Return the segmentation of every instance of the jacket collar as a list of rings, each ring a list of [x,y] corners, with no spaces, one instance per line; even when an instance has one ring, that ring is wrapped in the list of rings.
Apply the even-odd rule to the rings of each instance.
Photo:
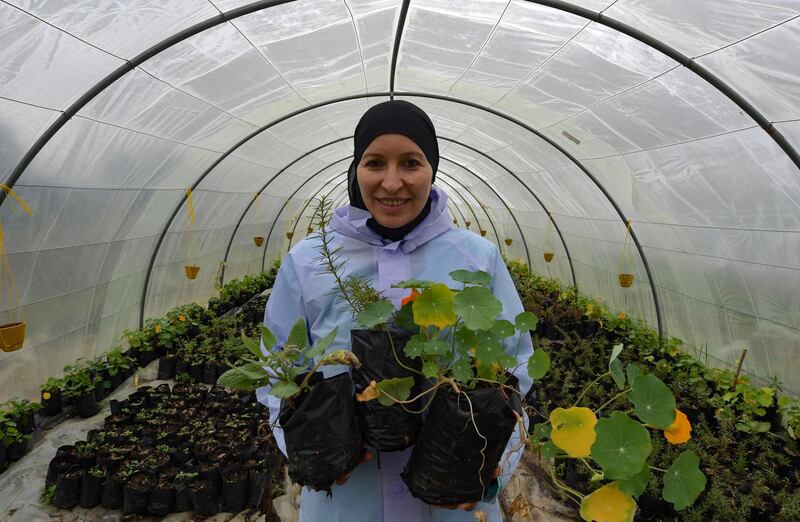
[[[385,244],[381,237],[367,226],[367,221],[371,216],[370,212],[349,205],[336,209],[329,225],[330,230],[351,238],[390,250],[399,250],[405,253],[409,253],[421,245],[446,231],[453,226],[447,208],[447,194],[433,184],[430,195],[431,201],[431,210],[427,217],[416,227],[406,235],[404,239],[393,243]]]

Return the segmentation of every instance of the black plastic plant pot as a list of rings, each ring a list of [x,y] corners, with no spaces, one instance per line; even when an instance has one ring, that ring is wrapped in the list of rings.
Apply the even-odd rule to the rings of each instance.
[[[138,472],[131,476],[131,477],[125,485],[123,489],[123,514],[133,514],[146,515],[148,511],[150,490],[155,483],[154,475],[148,472]]]
[[[85,473],[81,480],[79,505],[84,508],[92,508],[97,506],[101,503],[103,488],[103,484],[105,480],[105,476],[94,476],[88,473]]]
[[[189,488],[187,484],[176,484],[175,489],[175,497],[174,512],[184,512],[193,510],[193,505],[189,493]]]
[[[203,366],[202,381],[205,384],[216,384],[218,376],[216,363],[212,361],[206,361]]]
[[[202,382],[203,376],[203,371],[204,365],[201,361],[201,363],[196,363],[191,365],[190,370],[190,374],[195,382]]]
[[[160,380],[167,380],[172,379],[176,376],[175,371],[176,367],[177,359],[173,357],[163,357],[159,360],[159,364],[157,378]]]
[[[138,359],[138,365],[141,367],[145,367],[149,365],[156,358],[156,354],[154,350],[150,349],[151,350],[139,350],[137,355]]]
[[[101,500],[102,507],[106,509],[119,509],[123,507],[123,484],[120,478],[116,475],[110,474],[104,484]]]
[[[63,408],[62,403],[62,394],[60,389],[56,388],[57,389],[45,390],[41,392],[41,398],[40,402],[42,406],[41,412],[43,416],[51,416],[56,415],[61,412]]]
[[[150,491],[150,499],[148,507],[148,514],[155,516],[165,516],[173,511],[175,504],[175,487],[169,483],[160,482]]]
[[[353,369],[352,376],[356,393],[360,393],[373,381],[402,377],[416,377],[421,367],[421,361],[409,359],[402,350],[413,334],[409,332],[391,332],[391,339],[386,331],[352,330],[351,335],[352,350],[361,363],[361,367]],[[381,451],[395,451],[404,449],[414,444],[423,420],[420,414],[411,413],[398,404],[387,407],[374,400],[366,402],[359,402],[356,406],[357,417],[366,443]],[[418,382],[412,390],[412,396],[417,395],[425,383]],[[406,406],[410,410],[419,410],[421,405],[416,403]]]
[[[112,399],[109,402],[111,414],[114,415],[122,415],[122,409],[127,407],[129,401],[126,399],[122,400]]]
[[[24,456],[29,450],[30,444],[30,439],[25,439],[18,441],[11,444],[6,448],[5,459],[9,462],[14,462],[18,460]]]
[[[237,513],[245,509],[247,505],[249,496],[249,479],[247,470],[239,465],[231,465],[226,468],[222,475],[222,502],[221,511],[231,513]]]
[[[2,470],[6,460],[6,450],[5,446],[1,441],[0,444],[0,470]]]
[[[413,495],[430,505],[450,505],[480,501],[491,483],[503,452],[516,426],[516,418],[512,410],[522,414],[521,401],[518,393],[506,393],[491,385],[479,384],[476,388],[456,394],[449,388],[441,388],[436,393],[417,442],[401,476]],[[518,383],[512,376],[507,384],[516,388]]]
[[[93,389],[80,396],[75,398],[73,406],[77,414],[82,418],[88,418],[93,416],[99,412],[100,410],[95,398],[94,389]]]
[[[363,457],[362,437],[356,420],[351,377],[348,372],[325,378],[319,372],[311,378],[311,389],[290,400],[282,402],[279,420],[284,431],[289,463],[289,474],[293,481],[312,489],[329,491],[335,480],[353,470]],[[297,380],[302,381],[302,374]]]
[[[81,493],[81,482],[86,470],[78,469],[74,469],[58,475],[53,501],[53,506],[60,509],[70,509],[78,505]]]
[[[205,516],[213,516],[219,512],[219,507],[216,494],[212,485],[207,480],[199,480],[191,483],[188,488],[189,494],[194,510],[198,515]]]
[[[262,493],[267,486],[270,478],[270,474],[267,470],[261,471],[251,469],[249,473],[247,508],[255,508],[259,506]]]

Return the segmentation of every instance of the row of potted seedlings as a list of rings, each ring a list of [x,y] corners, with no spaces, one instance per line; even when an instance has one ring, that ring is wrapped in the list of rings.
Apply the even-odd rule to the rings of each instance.
[[[74,507],[120,509],[126,514],[163,516],[174,512],[193,511],[202,516],[210,516],[220,511],[235,512],[260,506],[262,494],[271,495],[281,478],[282,455],[273,442],[266,409],[258,404],[253,393],[232,393],[219,386],[207,387],[178,383],[172,387],[165,383],[156,387],[141,386],[125,400],[111,402],[111,415],[106,416],[103,429],[90,430],[86,440],[60,447],[48,467],[44,499],[59,509],[70,509]]]
[[[32,436],[36,428],[36,412],[41,409],[41,405],[24,400],[10,400],[0,406],[0,473],[13,462],[18,460],[27,453]]]

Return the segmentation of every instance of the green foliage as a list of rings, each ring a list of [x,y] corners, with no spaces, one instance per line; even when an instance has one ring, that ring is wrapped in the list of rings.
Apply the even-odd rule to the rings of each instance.
[[[88,368],[79,361],[76,364],[64,367],[64,383],[62,389],[63,396],[67,398],[75,398],[80,397],[92,391],[95,387],[95,383],[92,379]]]
[[[40,495],[40,502],[45,505],[52,505],[54,498],[56,490],[56,484],[51,484],[50,486],[46,486],[41,490]]]

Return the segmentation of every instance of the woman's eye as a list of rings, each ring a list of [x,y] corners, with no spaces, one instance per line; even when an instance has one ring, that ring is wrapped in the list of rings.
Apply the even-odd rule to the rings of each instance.
[[[404,163],[406,168],[411,169],[421,166],[421,164],[418,160],[414,159],[406,159]]]
[[[376,168],[380,168],[382,166],[382,162],[379,160],[375,159],[371,159],[366,162],[365,165],[368,168],[372,168],[372,169]]]

